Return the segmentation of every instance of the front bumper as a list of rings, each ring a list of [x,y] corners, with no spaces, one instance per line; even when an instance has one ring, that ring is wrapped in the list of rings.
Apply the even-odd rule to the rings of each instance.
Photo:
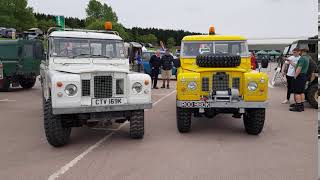
[[[243,101],[231,102],[223,102],[209,101],[211,100],[205,101],[179,101],[179,100],[176,102],[177,106],[177,107],[186,108],[266,108],[268,104],[268,102],[247,102]]]
[[[102,112],[121,111],[129,111],[133,110],[150,109],[152,108],[152,103],[149,103],[145,104],[129,104],[123,105],[105,106],[86,106],[70,108],[54,108],[53,110],[53,114],[72,114],[91,113]]]

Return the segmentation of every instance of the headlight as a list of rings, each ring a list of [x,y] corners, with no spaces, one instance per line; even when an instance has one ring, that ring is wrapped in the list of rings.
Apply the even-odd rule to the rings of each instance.
[[[248,86],[249,91],[254,91],[258,88],[258,84],[255,82],[250,82],[249,81]]]
[[[68,96],[72,96],[76,95],[77,91],[77,87],[73,84],[70,84],[65,87],[65,92]]]
[[[196,82],[192,81],[188,83],[187,88],[190,90],[196,90],[197,89],[197,85]]]
[[[141,92],[142,90],[142,84],[138,82],[135,82],[132,86],[132,88],[133,92],[137,94]]]

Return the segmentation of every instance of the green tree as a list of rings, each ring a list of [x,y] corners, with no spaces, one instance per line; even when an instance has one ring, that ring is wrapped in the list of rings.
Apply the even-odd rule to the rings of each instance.
[[[139,37],[139,41],[144,42],[142,43],[147,43],[156,44],[158,40],[156,36],[153,34],[149,34],[147,35],[143,35]]]
[[[1,0],[0,3],[0,26],[9,27],[7,28],[11,27],[15,28],[19,31],[25,30],[29,28],[37,26],[36,25],[36,20],[33,14],[33,9],[29,7],[27,7],[27,0]]]
[[[117,31],[119,33],[120,37],[121,37],[125,40],[130,40],[129,34],[128,34],[123,26],[124,25],[122,25],[118,23],[114,23],[113,26],[113,31]],[[104,24],[104,22],[99,20],[96,20],[91,23],[91,24],[87,26],[87,29],[96,30],[103,30],[105,29]]]
[[[39,20],[37,21],[38,27],[38,28],[44,31],[45,32],[51,27],[53,27],[57,24],[52,20]]]
[[[96,23],[95,21],[97,20],[105,22],[106,21],[110,21],[114,23],[116,23],[118,22],[118,18],[116,14],[113,10],[111,6],[109,6],[106,4],[101,4],[99,1],[95,0],[90,0],[88,5],[86,9],[87,16],[86,19],[86,25],[89,26],[90,26],[91,23]]]
[[[167,43],[167,47],[170,48],[171,48],[176,45],[176,42],[174,38],[173,37],[169,37],[171,38],[168,38]]]

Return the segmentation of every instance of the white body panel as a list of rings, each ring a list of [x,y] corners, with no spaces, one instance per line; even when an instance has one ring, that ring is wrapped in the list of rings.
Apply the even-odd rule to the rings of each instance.
[[[67,58],[49,57],[49,59],[41,64],[41,81],[43,89],[43,95],[46,100],[51,96],[53,110],[57,109],[72,108],[74,109],[70,112],[77,112],[77,108],[79,108],[79,113],[83,113],[86,107],[90,107],[90,112],[95,111],[92,103],[92,99],[96,99],[94,93],[95,91],[94,86],[94,76],[112,76],[112,98],[122,98],[126,108],[131,110],[135,108],[130,107],[130,105],[134,106],[146,104],[151,105],[151,79],[149,75],[137,73],[133,73],[129,71],[129,60],[127,59],[82,58],[73,58],[75,59]],[[100,39],[109,39],[122,40],[119,36],[111,34],[96,33],[88,32],[71,32],[57,31],[51,33],[50,37],[66,37]],[[82,80],[90,80],[90,95],[84,96],[82,94]],[[65,91],[66,86],[73,83],[77,88],[77,93],[69,97]],[[121,95],[116,94],[116,82],[117,78],[123,80],[123,86],[124,93]],[[136,81],[142,84],[142,90],[139,94],[135,94],[132,90],[132,86]],[[56,82],[61,82],[62,86],[58,87]],[[111,106],[118,106],[116,105],[108,105]],[[99,111],[101,113],[101,107]],[[124,112],[127,109],[123,109]]]

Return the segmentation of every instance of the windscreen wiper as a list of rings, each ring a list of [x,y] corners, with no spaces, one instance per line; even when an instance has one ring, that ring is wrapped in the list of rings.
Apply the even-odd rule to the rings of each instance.
[[[71,56],[73,58],[84,56],[89,56],[90,58],[91,54],[82,53],[80,54],[79,54]]]

